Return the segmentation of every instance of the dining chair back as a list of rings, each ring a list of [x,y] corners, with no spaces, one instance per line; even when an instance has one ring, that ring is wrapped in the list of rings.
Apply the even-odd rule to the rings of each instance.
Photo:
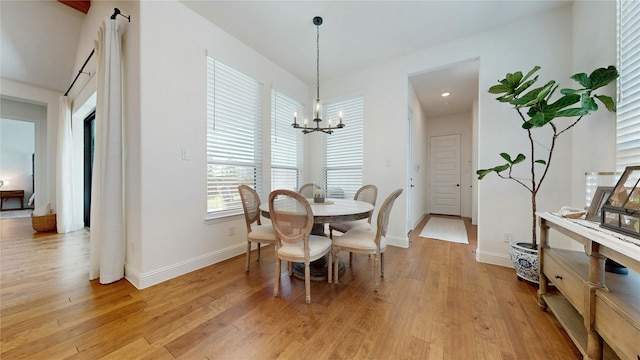
[[[302,195],[305,198],[313,198],[314,196],[314,188],[315,184],[312,183],[308,183],[303,185],[299,188],[298,193]]]
[[[246,226],[247,228],[247,241],[246,262],[245,271],[249,271],[250,263],[251,243],[257,243],[258,257],[258,262],[260,259],[260,251],[262,243],[269,244],[275,244],[276,236],[272,225],[261,225],[260,208],[261,202],[258,194],[254,189],[246,185],[239,185],[238,189],[243,207]]]
[[[313,214],[310,204],[302,195],[292,191],[283,189],[272,191],[269,196],[269,213],[276,235],[276,267],[274,287],[274,297],[278,297],[279,285],[281,274],[281,260],[292,262],[304,262],[306,304],[311,303],[310,288],[310,272],[309,263],[329,254],[329,264],[331,264],[331,240],[323,236],[310,235],[313,224]],[[331,279],[331,266],[328,266],[329,282]],[[291,267],[288,274],[291,275]]]
[[[354,221],[331,223],[329,225],[329,235],[333,240],[333,231],[344,233],[354,228],[358,228],[363,230],[367,230],[371,229],[371,222],[373,215],[373,210],[368,218]],[[367,202],[375,206],[377,199],[378,190],[376,186],[371,184],[360,187],[353,198],[356,200]]]
[[[348,231],[343,235],[333,239],[332,249],[334,261],[334,284],[338,284],[338,260],[337,253],[341,250],[355,253],[374,254],[374,291],[378,291],[379,285],[378,273],[382,277],[384,277],[384,260],[383,255],[387,248],[386,236],[391,210],[396,199],[400,196],[403,191],[402,189],[397,189],[390,194],[385,200],[380,208],[377,219],[377,227],[376,231],[366,230],[355,228]]]

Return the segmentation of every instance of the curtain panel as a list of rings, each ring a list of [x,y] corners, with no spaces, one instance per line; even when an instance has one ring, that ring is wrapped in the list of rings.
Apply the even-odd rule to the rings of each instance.
[[[117,21],[105,18],[103,25],[100,29],[95,46],[98,57],[97,82],[97,97],[95,127],[95,144],[91,194],[90,269],[90,280],[99,278],[100,283],[105,284],[114,282],[124,277],[125,247],[123,183],[124,176],[123,167],[123,64],[121,48],[121,30]]]

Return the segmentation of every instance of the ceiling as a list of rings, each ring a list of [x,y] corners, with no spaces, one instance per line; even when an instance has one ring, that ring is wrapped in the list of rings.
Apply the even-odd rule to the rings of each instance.
[[[315,86],[316,64],[316,28],[312,22],[313,16],[323,16],[324,24],[320,26],[320,80],[340,75],[402,55],[408,54],[542,12],[568,4],[573,0],[530,1],[512,0],[437,1],[433,0],[410,1],[220,1],[181,0],[181,2],[272,61],[312,86]],[[54,0],[24,1],[1,0],[0,4],[1,50],[1,71],[3,77],[55,90],[64,93],[79,69],[74,68],[77,43],[85,14]],[[470,62],[449,68],[430,71],[411,77],[411,83],[423,101],[439,100],[438,106],[422,103],[426,110],[456,112],[460,105],[468,106],[477,96],[477,63]],[[444,100],[439,95],[445,87],[452,95]]]

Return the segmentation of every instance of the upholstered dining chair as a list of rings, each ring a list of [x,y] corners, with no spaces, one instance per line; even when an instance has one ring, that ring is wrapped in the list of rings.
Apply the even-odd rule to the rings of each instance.
[[[333,232],[337,231],[343,234],[352,229],[371,230],[371,223],[373,212],[368,218],[354,221],[333,223],[329,223],[329,235],[332,240],[333,238]],[[354,200],[364,201],[369,203],[375,207],[377,199],[377,194],[378,190],[376,186],[369,184],[370,185],[365,185],[358,189],[354,197]],[[353,257],[353,253],[349,252],[349,260],[351,264]]]
[[[329,254],[328,281],[331,282],[331,240],[323,236],[310,235],[313,223],[313,214],[310,204],[302,195],[292,191],[283,189],[272,191],[269,196],[269,213],[276,235],[276,266],[274,288],[274,297],[278,297],[281,273],[281,259],[290,262],[304,262],[306,304],[311,304],[310,285],[310,262]],[[293,274],[290,266],[289,275]]]
[[[329,234],[332,239],[333,237],[333,231],[344,233],[354,228],[365,230],[371,229],[371,221],[373,214],[373,212],[368,218],[354,221],[331,223],[329,225]],[[365,185],[358,189],[354,197],[354,200],[364,201],[369,203],[375,207],[378,189],[375,185]]]
[[[303,185],[299,188],[298,193],[302,195],[305,198],[313,198],[314,196],[314,184],[312,183],[308,183]]]
[[[341,250],[358,253],[373,254],[374,256],[373,274],[374,278],[374,291],[378,291],[380,281],[378,275],[384,278],[384,259],[383,255],[387,246],[386,236],[390,213],[395,200],[399,197],[403,190],[398,188],[388,196],[380,208],[377,219],[377,228],[375,232],[371,230],[366,230],[355,228],[348,231],[343,235],[333,239],[332,250],[334,261],[334,284],[338,284],[338,260],[337,253]]]
[[[261,201],[258,194],[254,189],[246,185],[239,185],[238,189],[243,207],[245,220],[247,228],[247,241],[246,264],[245,272],[250,270],[250,263],[251,243],[257,243],[257,249],[258,251],[257,260],[260,261],[260,254],[261,244],[275,244],[276,240],[275,232],[272,225],[261,225],[260,210]]]

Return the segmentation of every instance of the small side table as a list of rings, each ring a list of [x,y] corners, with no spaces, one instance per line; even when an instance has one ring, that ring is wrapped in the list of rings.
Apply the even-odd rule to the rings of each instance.
[[[20,201],[20,208],[18,209],[24,209],[24,190],[0,190],[0,211],[4,210],[3,208],[4,202],[8,199],[14,198],[18,198]]]

